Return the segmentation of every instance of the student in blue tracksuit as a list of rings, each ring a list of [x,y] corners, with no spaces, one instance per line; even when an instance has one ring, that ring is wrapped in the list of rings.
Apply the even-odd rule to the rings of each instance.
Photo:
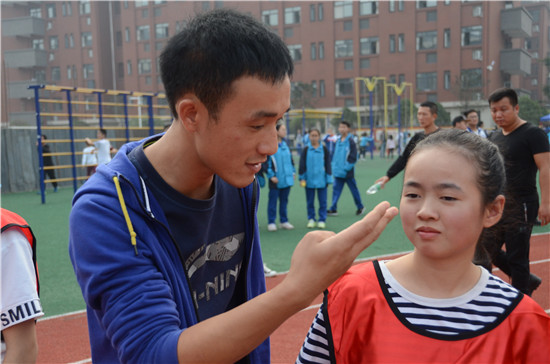
[[[334,179],[332,200],[332,204],[330,208],[326,213],[330,216],[337,216],[337,204],[341,194],[344,184],[347,184],[351,192],[357,208],[356,215],[360,215],[364,209],[354,176],[354,168],[357,161],[357,148],[350,132],[350,124],[346,121],[341,121],[338,130],[340,135],[336,143],[335,151],[332,160],[332,171]]]
[[[268,157],[277,151],[276,125],[290,107],[290,80],[293,70],[292,60],[285,44],[275,33],[250,16],[228,9],[201,13],[169,41],[161,55],[160,67],[173,122],[165,133],[123,146],[109,164],[99,166],[96,173],[75,193],[70,219],[69,253],[86,305],[93,363],[176,363],[193,362],[270,363],[269,335],[288,318],[305,307],[349,267],[358,254],[374,241],[397,212],[386,203],[381,204],[362,220],[337,235],[322,231],[308,233],[297,245],[288,277],[266,293],[257,219],[258,189],[254,177]]]
[[[276,126],[278,137],[278,149],[276,153],[268,159],[267,168],[267,177],[269,181],[268,212],[268,231],[277,231],[277,225],[275,224],[277,211],[277,202],[279,202],[279,207],[280,227],[287,230],[291,230],[295,228],[288,220],[287,208],[290,189],[294,183],[295,170],[290,149],[285,141],[287,133],[286,127],[283,123]]]
[[[302,153],[300,161],[299,172],[299,177],[301,185],[305,187],[306,194],[308,221],[307,228],[312,228],[317,227],[323,230],[326,226],[327,206],[327,185],[332,182],[331,165],[329,151],[320,143],[320,131],[314,128],[309,131],[310,146],[306,147]],[[319,202],[319,217],[317,222],[314,205],[315,195],[316,191]]]

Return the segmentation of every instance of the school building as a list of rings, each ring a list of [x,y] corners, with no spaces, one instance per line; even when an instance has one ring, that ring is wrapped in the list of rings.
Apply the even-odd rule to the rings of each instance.
[[[482,109],[481,120],[490,121],[486,99],[493,89],[503,86],[511,87],[535,100],[550,103],[542,89],[550,84],[548,65],[550,56],[550,3],[546,1],[407,1],[399,0],[377,1],[175,1],[1,1],[2,31],[1,125],[35,125],[35,106],[33,92],[26,87],[31,84],[50,84],[88,88],[164,92],[160,77],[158,58],[168,39],[182,28],[194,14],[217,8],[234,8],[262,20],[284,39],[295,62],[294,85],[308,84],[310,106],[332,111],[348,107],[354,110],[358,100],[364,113],[368,105],[368,90],[364,82],[359,82],[360,98],[355,95],[356,79],[366,79],[374,83],[375,103],[380,106],[384,91],[383,82],[404,86],[404,95],[410,92],[415,103],[427,100],[437,101],[456,114],[468,107]],[[58,107],[53,104],[41,106],[46,109]]]

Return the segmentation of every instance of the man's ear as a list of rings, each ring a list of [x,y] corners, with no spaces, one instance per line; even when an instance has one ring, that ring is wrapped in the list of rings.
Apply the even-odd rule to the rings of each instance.
[[[177,102],[176,107],[176,111],[178,115],[178,122],[181,122],[184,127],[189,131],[196,131],[197,125],[197,116],[199,109],[199,100],[194,97],[183,97]]]
[[[487,228],[494,225],[499,222],[502,216],[505,203],[505,197],[502,195],[498,195],[493,202],[492,202],[485,208],[484,221],[484,227]]]

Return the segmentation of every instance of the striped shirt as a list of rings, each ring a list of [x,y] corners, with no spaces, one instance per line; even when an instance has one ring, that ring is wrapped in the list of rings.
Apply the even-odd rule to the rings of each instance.
[[[481,269],[481,277],[473,288],[461,296],[447,299],[434,299],[417,295],[407,290],[396,281],[383,262],[379,262],[384,281],[384,285],[392,300],[389,304],[395,306],[401,315],[408,323],[411,329],[426,336],[441,335],[458,335],[482,330],[500,317],[519,295],[517,290],[497,277],[490,274],[485,269]],[[327,325],[324,316],[324,307],[322,306],[319,310],[312,324],[296,361],[297,364],[321,363],[330,363],[330,354],[334,349],[327,333]]]

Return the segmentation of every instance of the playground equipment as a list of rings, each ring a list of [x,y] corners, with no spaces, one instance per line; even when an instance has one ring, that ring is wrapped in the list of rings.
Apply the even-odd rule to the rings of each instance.
[[[163,93],[154,93],[130,91],[97,89],[47,85],[31,85],[27,87],[34,91],[36,114],[37,136],[37,142],[40,176],[40,191],[42,203],[45,204],[45,182],[63,182],[72,181],[74,191],[78,190],[77,181],[82,181],[88,178],[77,171],[77,167],[85,167],[76,162],[76,158],[84,153],[76,151],[75,142],[84,143],[85,137],[76,138],[75,134],[84,135],[92,130],[96,130],[100,128],[124,133],[124,137],[108,138],[112,142],[127,142],[160,132],[163,127],[163,123],[172,119]],[[63,151],[44,154],[41,141],[44,130],[50,130],[65,137],[58,138],[49,138],[48,143],[59,145]],[[70,176],[45,180],[44,171],[48,169],[62,170],[71,170]],[[44,166],[43,157],[47,155],[63,159],[70,156],[70,162],[58,164],[53,166]],[[146,107],[148,124],[144,128],[141,124],[142,120],[141,109]],[[133,126],[134,120],[139,120],[139,126]],[[138,114],[130,113],[129,109],[137,110]],[[84,108],[84,112],[80,112],[77,108]],[[139,101],[134,104],[130,101]]]
[[[374,132],[373,103],[373,94],[378,81],[382,81],[384,104],[383,110],[384,112],[384,132],[386,134],[389,120],[388,115],[388,96],[387,92],[388,88],[393,89],[397,96],[398,120],[398,136],[402,136],[401,103],[401,96],[406,88],[409,87],[410,106],[409,125],[411,126],[413,122],[413,89],[412,91],[413,84],[408,82],[404,82],[400,85],[386,82],[386,77],[373,77],[369,78],[363,77],[355,77],[356,108],[358,124],[358,129],[361,129],[360,101],[361,93],[361,82],[363,82],[366,87],[369,94],[369,111],[370,133],[371,137],[375,138]],[[401,143],[398,142],[398,154],[401,154]],[[373,160],[373,148],[371,148],[370,152],[371,156]]]
[[[287,130],[289,127],[289,122],[291,117],[302,117],[302,131],[306,131],[306,119],[310,118],[313,119],[325,119],[325,123],[324,127],[326,131],[329,127],[331,117],[332,118],[343,119],[343,112],[339,111],[325,111],[321,110],[309,109],[301,108],[303,109],[298,109],[290,110],[286,115]]]

